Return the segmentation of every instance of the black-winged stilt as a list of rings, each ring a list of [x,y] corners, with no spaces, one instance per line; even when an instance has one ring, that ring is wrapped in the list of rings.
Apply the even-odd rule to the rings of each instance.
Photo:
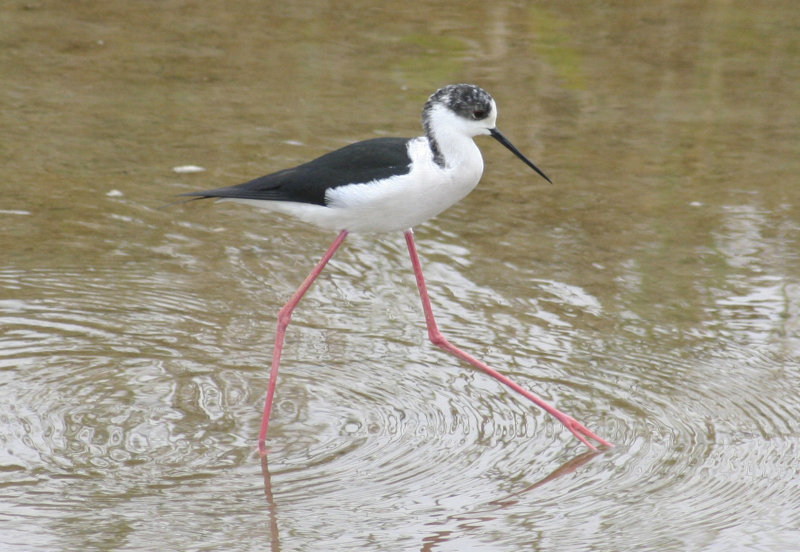
[[[478,184],[483,170],[482,155],[472,138],[489,134],[549,182],[548,177],[520,152],[496,127],[497,108],[494,100],[486,91],[474,85],[458,84],[443,87],[430,96],[421,114],[425,135],[414,138],[376,138],[351,144],[302,165],[273,173],[239,185],[183,194],[198,198],[216,198],[246,203],[289,214],[320,227],[339,231],[338,236],[312,271],[278,314],[278,323],[267,395],[259,438],[259,448],[263,455],[285,333],[294,309],[351,231],[376,232],[404,231],[431,342],[493,377],[530,400],[560,421],[577,438],[591,449],[596,448],[587,438],[607,446],[613,446],[578,422],[484,363],[453,345],[443,336],[436,324],[415,245],[412,228],[443,211],[463,198]]]

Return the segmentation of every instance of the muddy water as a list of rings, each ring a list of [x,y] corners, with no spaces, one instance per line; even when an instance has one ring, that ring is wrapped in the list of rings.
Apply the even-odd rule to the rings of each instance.
[[[626,4],[410,3],[387,9],[314,3],[286,5],[240,4],[22,2],[4,7],[0,18],[0,259],[0,548],[10,550],[793,550],[800,539],[800,401],[800,187],[799,14],[793,3]],[[445,82],[480,83],[498,99],[500,128],[555,180],[551,187],[493,142],[480,138],[487,168],[480,187],[461,203],[416,231],[440,326],[451,339],[585,422],[617,447],[593,455],[550,418],[425,342],[424,323],[401,236],[352,236],[299,308],[288,336],[266,462],[254,452],[277,311],[334,236],[239,206],[196,203],[160,208],[180,192],[234,183],[288,166],[357,139],[419,133],[419,111],[428,94]],[[176,173],[173,167],[193,164],[204,172]]]

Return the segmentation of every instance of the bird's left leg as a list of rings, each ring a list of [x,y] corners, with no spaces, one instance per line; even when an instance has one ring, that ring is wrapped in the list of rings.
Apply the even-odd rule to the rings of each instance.
[[[262,420],[258,444],[262,456],[266,454],[265,442],[277,380],[280,361],[286,330],[290,322],[294,309],[341,245],[348,234],[347,230],[342,230],[322,258],[287,302],[279,311],[274,350],[268,388]]]

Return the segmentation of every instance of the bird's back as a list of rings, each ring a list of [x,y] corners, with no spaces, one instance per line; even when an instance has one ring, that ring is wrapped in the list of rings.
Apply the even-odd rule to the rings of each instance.
[[[360,184],[409,173],[411,162],[407,146],[409,140],[405,138],[384,137],[357,142],[331,152],[299,166],[286,169],[260,177],[238,185],[203,191],[191,192],[183,195],[201,198],[216,198],[295,202],[325,206],[327,201],[325,195],[328,190],[350,184]]]

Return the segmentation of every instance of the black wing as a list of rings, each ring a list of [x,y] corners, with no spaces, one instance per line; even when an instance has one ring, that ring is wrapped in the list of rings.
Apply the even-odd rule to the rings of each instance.
[[[226,198],[287,201],[325,205],[325,192],[329,189],[348,184],[358,184],[402,174],[407,174],[410,170],[411,159],[408,154],[407,144],[409,140],[405,138],[376,138],[355,143],[329,153],[299,166],[272,173],[238,185],[203,191],[185,193],[180,195],[200,198]]]

